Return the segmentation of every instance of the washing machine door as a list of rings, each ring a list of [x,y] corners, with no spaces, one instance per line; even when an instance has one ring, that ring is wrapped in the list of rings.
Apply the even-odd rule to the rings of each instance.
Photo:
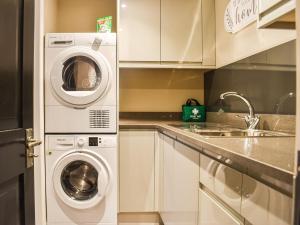
[[[112,176],[110,168],[106,161],[101,157],[87,150],[86,151],[67,154],[60,159],[55,166],[53,174],[53,187],[57,195],[63,203],[73,208],[80,209],[86,209],[99,205],[108,192],[111,184],[111,176]]]
[[[99,52],[87,47],[81,46],[76,46],[66,50],[59,54],[54,64],[50,73],[51,85],[54,92],[58,98],[68,105],[75,106],[75,107],[84,108],[101,98],[106,92],[109,86],[109,82],[112,71],[107,59]]]

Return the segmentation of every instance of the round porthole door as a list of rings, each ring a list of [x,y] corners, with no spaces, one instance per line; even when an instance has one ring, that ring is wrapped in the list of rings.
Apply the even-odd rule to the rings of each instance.
[[[53,186],[56,193],[61,200],[66,204],[71,207],[79,209],[88,209],[100,203],[106,195],[109,189],[111,180],[111,174],[110,169],[106,161],[100,157],[89,151],[71,153],[61,158],[55,166],[53,174]]]
[[[89,48],[81,46],[76,46],[62,52],[58,57],[52,68],[50,76],[51,76],[51,86],[57,96],[66,104],[78,107],[85,107],[93,103],[104,95],[109,86],[110,76],[112,73],[108,62],[104,56],[99,52],[97,52]]]

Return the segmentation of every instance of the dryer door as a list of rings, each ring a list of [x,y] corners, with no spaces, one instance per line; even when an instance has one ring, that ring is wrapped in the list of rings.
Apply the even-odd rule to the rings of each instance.
[[[62,201],[64,203],[71,207],[79,209],[88,209],[100,203],[107,193],[111,184],[111,171],[106,161],[101,157],[90,151],[84,150],[86,151],[71,153],[62,157],[55,166],[53,174],[53,184],[55,192]]]
[[[53,66],[50,74],[51,78],[51,85],[54,92],[58,98],[68,105],[75,106],[75,107],[84,108],[91,104],[103,96],[106,92],[109,86],[109,82],[112,71],[107,59],[99,52],[87,47],[80,46],[76,46],[63,51],[57,58]]]

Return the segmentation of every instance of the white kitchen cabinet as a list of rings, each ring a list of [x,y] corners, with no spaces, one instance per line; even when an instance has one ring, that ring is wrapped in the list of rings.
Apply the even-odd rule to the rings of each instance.
[[[160,212],[163,221],[165,225],[171,224],[186,225],[197,225],[198,199],[199,175],[199,153],[185,145],[175,141],[171,138],[167,136],[164,136],[164,146],[163,150],[164,154],[163,171],[163,207]]]
[[[155,201],[154,197],[155,189],[155,150],[155,131],[121,131],[120,134],[120,187],[120,203],[119,201],[120,208],[120,212],[153,212],[155,207],[154,206]]]
[[[186,1],[174,0],[142,0],[138,1],[130,0],[120,0],[119,19],[119,50],[120,68],[215,68],[216,41],[215,28],[215,6],[214,1],[208,0],[190,0]]]
[[[215,178],[215,187],[214,191],[217,196],[218,196],[233,209],[237,212],[240,213],[241,205],[241,200],[242,178],[242,174],[239,172],[229,167],[222,164],[220,164],[217,169],[216,171]]]
[[[243,175],[242,200],[241,214],[253,225],[290,225],[291,223],[292,202],[291,198],[273,189],[246,175]]]
[[[163,207],[163,160],[163,150],[164,140],[164,136],[163,134],[159,132],[155,132],[155,163],[156,167],[155,174],[155,210],[156,212],[160,212]]]
[[[201,154],[200,159],[200,183],[216,195],[226,203],[233,209],[240,214],[241,200],[242,178],[241,173],[211,158]],[[220,158],[223,156],[219,156]]]
[[[292,204],[292,198],[289,197],[274,190],[270,188],[270,193],[269,191],[270,196],[269,205],[269,225],[275,225],[273,224],[280,225],[291,225],[292,211],[293,202]]]
[[[173,206],[175,210],[176,216],[176,225],[197,225],[198,203],[199,174],[199,160],[200,154],[196,151],[185,145],[181,143],[176,141],[175,144],[175,151],[173,172],[174,182],[174,193]]]
[[[199,189],[199,210],[198,221],[198,225],[243,225],[243,222],[230,212],[222,205],[206,193],[201,189]]]
[[[160,212],[162,219],[165,223],[168,221],[172,221],[172,214],[175,214],[174,209],[173,211],[174,192],[173,190],[174,186],[173,167],[174,169],[174,159],[175,153],[174,155],[175,147],[175,141],[171,138],[165,135],[163,137],[163,166],[162,170],[163,176],[163,181],[162,206]]]
[[[242,199],[241,210],[241,215],[243,216],[250,222],[254,225],[267,225],[268,223],[268,209],[269,197],[270,193],[269,192],[269,188],[265,185],[253,179],[246,175],[243,175]]]
[[[133,61],[146,62],[160,62],[160,0],[120,0],[119,19],[119,61],[128,61],[135,62]]]
[[[295,23],[295,16],[296,0],[259,0],[259,5],[258,28],[272,26],[272,24],[278,23],[282,23],[278,25],[283,27],[281,28],[287,28],[288,24],[293,24],[294,27]],[[281,27],[276,27],[279,28]]]
[[[220,163],[213,159],[201,154],[200,159],[200,183],[202,184],[211,191],[214,191],[215,185],[214,181],[215,177],[215,174],[217,169],[220,164]]]
[[[203,59],[202,52],[203,54],[202,47],[202,0],[190,0],[186,1],[178,0],[161,0],[161,61],[170,62],[194,62],[201,63]]]

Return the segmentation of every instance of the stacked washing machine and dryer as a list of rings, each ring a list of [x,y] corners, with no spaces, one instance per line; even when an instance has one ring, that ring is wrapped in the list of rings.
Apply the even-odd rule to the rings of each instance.
[[[116,34],[85,33],[79,34],[71,34],[54,33],[46,35],[45,42],[45,117],[46,183],[47,225],[117,225],[117,107],[117,63]]]

